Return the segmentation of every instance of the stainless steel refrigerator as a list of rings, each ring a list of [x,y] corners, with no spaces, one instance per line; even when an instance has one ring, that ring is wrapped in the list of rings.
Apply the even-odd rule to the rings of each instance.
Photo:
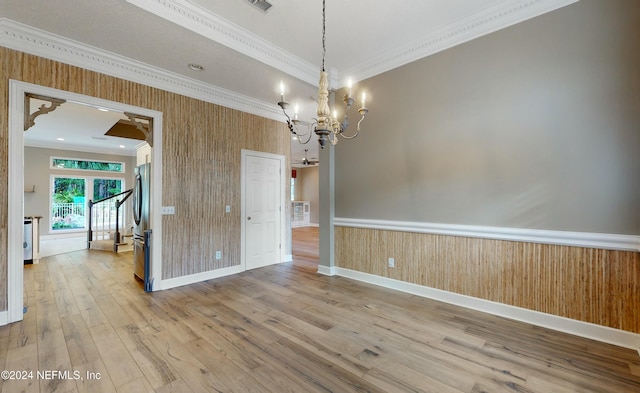
[[[144,281],[145,279],[144,269],[145,257],[145,246],[144,237],[145,231],[149,229],[150,188],[150,164],[146,163],[135,168],[135,175],[134,188],[132,197],[134,225],[133,241],[134,243],[133,251],[134,259],[134,275]]]

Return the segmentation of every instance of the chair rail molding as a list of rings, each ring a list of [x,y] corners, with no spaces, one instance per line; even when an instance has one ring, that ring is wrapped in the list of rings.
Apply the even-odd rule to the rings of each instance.
[[[337,226],[419,233],[467,237],[548,244],[604,249],[627,251],[640,251],[640,236],[631,235],[579,232],[517,228],[469,225],[447,224],[400,221],[365,219],[347,218],[340,218],[336,217],[333,223]]]

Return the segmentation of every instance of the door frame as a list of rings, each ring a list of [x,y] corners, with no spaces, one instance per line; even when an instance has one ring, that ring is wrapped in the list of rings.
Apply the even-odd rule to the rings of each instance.
[[[25,94],[30,93],[59,98],[96,107],[102,107],[124,112],[130,112],[152,118],[153,122],[152,175],[151,225],[154,239],[162,239],[162,132],[162,112],[80,94],[15,80],[9,80],[9,112],[8,125],[9,129],[8,142],[9,147],[8,166],[7,283],[7,313],[0,312],[0,325],[23,320],[23,257],[22,246],[24,211],[24,132]],[[155,280],[154,288],[162,289],[162,241],[153,241],[151,247],[151,278]]]
[[[247,168],[246,161],[248,156],[254,156],[262,158],[276,159],[280,161],[280,226],[279,230],[280,234],[279,263],[287,261],[285,257],[286,225],[286,195],[284,187],[289,185],[286,181],[286,160],[285,156],[276,154],[242,149],[241,152],[241,239],[241,267],[242,271],[246,271],[246,200],[247,196],[245,183],[247,178],[246,173]]]

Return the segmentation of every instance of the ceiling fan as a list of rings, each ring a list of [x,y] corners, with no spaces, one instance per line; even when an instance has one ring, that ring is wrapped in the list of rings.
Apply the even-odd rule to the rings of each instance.
[[[310,160],[307,156],[308,152],[308,149],[303,150],[305,151],[304,157],[300,162],[301,165],[306,166],[314,166],[318,164],[319,162],[320,161],[316,158],[311,158]]]

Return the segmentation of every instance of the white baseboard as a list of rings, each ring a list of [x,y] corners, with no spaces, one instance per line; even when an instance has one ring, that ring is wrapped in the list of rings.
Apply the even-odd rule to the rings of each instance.
[[[292,262],[293,260],[293,255],[291,254],[286,254],[288,255],[285,255],[283,263],[284,262]]]
[[[60,233],[54,234],[40,235],[40,240],[43,241],[54,240],[74,238],[82,238],[86,239],[87,238],[87,234],[86,230],[81,232],[72,232]]]
[[[8,311],[1,311],[0,314],[0,326],[3,326],[8,324],[9,322]]]
[[[417,222],[346,218],[335,217],[333,225],[338,226],[419,233],[467,237],[548,244],[604,249],[630,251],[640,251],[640,236],[632,235],[582,232],[501,227],[470,225],[446,224]]]
[[[329,267],[322,265],[318,265],[318,273],[321,274],[329,276],[333,276],[336,275],[336,268],[334,267]]]
[[[168,279],[165,279],[160,282],[158,286],[153,288],[154,291],[159,290],[164,290],[191,284],[239,273],[245,271],[241,265],[228,267],[200,273]]]
[[[332,274],[321,272],[321,268],[330,269],[319,265],[319,273],[330,275],[336,275],[403,292],[495,315],[566,333],[636,350],[640,353],[640,334],[633,333],[544,313],[454,293],[415,284],[338,267],[331,268]]]
[[[164,290],[209,280],[231,275],[240,273],[245,271],[244,266],[240,265],[233,266],[195,274],[168,279],[165,279],[153,287],[153,291]],[[287,255],[281,263],[293,261],[292,255]]]

